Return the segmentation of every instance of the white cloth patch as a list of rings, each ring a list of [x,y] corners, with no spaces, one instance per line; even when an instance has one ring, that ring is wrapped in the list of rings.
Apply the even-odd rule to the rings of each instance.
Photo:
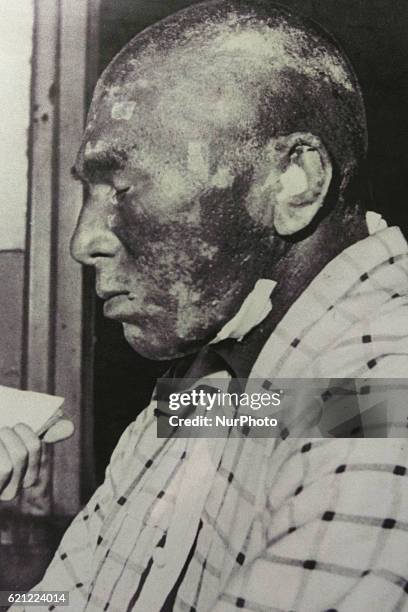
[[[366,221],[368,229],[369,234],[372,235],[381,230],[386,229],[388,225],[381,215],[373,211],[367,211],[366,216]]]
[[[209,344],[217,343],[228,338],[232,338],[240,341],[248,332],[265,319],[272,309],[272,304],[270,298],[271,294],[277,283],[275,281],[267,279],[259,279],[251,293],[247,296],[237,314],[229,321],[224,326],[217,335]]]

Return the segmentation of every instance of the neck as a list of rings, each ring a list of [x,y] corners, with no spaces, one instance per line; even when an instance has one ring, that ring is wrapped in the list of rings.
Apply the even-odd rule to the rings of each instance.
[[[328,263],[348,247],[368,236],[364,213],[356,208],[352,215],[346,215],[342,212],[341,220],[334,210],[322,220],[311,234],[293,240],[280,237],[273,259],[276,263],[268,271],[268,276],[278,282],[273,294],[273,316],[277,324],[294,302],[312,281]]]

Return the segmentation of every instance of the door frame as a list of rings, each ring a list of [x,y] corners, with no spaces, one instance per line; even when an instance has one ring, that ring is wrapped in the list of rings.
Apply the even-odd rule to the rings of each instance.
[[[51,495],[43,504],[43,512],[59,515],[74,515],[94,488],[93,441],[93,298],[90,288],[90,277],[69,255],[69,241],[83,201],[82,185],[72,179],[71,170],[83,131],[88,101],[97,76],[98,32],[100,0],[34,0],[34,20],[29,157],[29,183],[25,289],[23,384],[26,389],[64,396],[64,413],[75,423],[75,436],[52,449],[48,473]],[[35,491],[24,496],[29,512],[30,500],[38,508]]]

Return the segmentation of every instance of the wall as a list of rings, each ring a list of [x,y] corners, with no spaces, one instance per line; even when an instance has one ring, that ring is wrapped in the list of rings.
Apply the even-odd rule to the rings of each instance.
[[[24,259],[27,201],[27,184],[28,162],[27,154],[30,100],[30,92],[33,16],[33,0],[21,0],[17,3],[12,3],[7,0],[0,0],[0,118],[0,159],[0,236],[0,384],[19,386],[21,379]]]
[[[22,0],[12,3],[8,0],[0,0],[0,58],[2,95],[0,99],[0,152],[2,163],[0,186],[0,383],[58,395],[65,397],[64,412],[75,424],[75,435],[52,448],[52,469],[43,471],[40,486],[28,489],[18,501],[23,513],[73,515],[80,507],[82,485],[85,492],[92,487],[92,440],[86,429],[88,411],[82,397],[82,387],[91,386],[82,368],[83,323],[82,268],[69,257],[69,242],[82,202],[82,186],[73,180],[70,170],[79,146],[83,128],[87,77],[87,51],[93,50],[99,0]]]

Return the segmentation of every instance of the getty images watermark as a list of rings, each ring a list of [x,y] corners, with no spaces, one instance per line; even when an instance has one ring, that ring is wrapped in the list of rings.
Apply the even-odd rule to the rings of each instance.
[[[209,438],[218,437],[303,437],[406,437],[408,433],[408,412],[406,399],[408,388],[408,379],[276,379],[272,381],[263,379],[221,379],[208,377],[199,381],[191,379],[159,379],[156,391],[156,401],[157,437]]]
[[[277,419],[269,415],[255,416],[243,413],[242,410],[249,409],[256,412],[262,409],[273,409],[281,405],[281,392],[243,393],[223,391],[218,388],[211,388],[207,385],[187,391],[170,393],[168,403],[169,410],[176,413],[168,417],[170,427],[242,427],[246,426],[255,427],[275,427],[279,424]],[[179,416],[185,408],[194,410],[194,416]],[[213,409],[218,409],[220,413],[208,416]],[[237,410],[238,405],[241,410]],[[203,410],[206,414],[201,414]]]

